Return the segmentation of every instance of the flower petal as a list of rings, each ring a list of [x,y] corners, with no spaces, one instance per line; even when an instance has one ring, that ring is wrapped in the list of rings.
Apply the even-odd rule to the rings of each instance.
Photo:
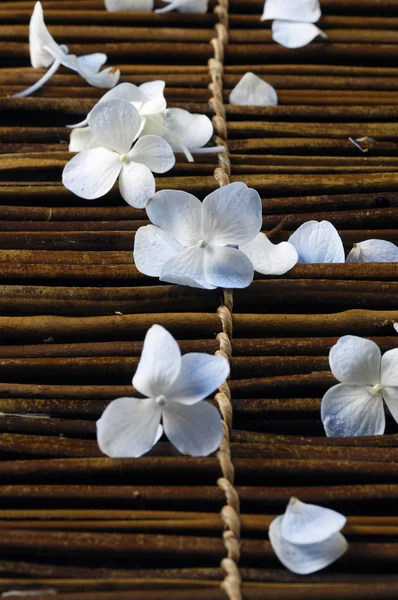
[[[252,188],[248,188],[245,183],[238,182],[229,184],[218,189],[206,197],[203,202],[202,217],[202,237],[209,243],[220,245],[240,245],[247,244],[256,237],[262,227],[262,208],[261,199],[257,191]]]
[[[345,263],[345,255],[342,241],[335,227],[329,221],[309,221],[302,224],[290,237],[288,241],[295,246],[299,256],[298,263]]]
[[[171,10],[176,10],[180,12],[199,13],[206,13],[208,9],[208,0],[163,0],[169,3],[169,5],[160,9],[156,9],[155,12],[159,13],[163,13],[173,11]]]
[[[153,325],[146,334],[143,348],[140,360],[135,374],[133,378],[133,386],[142,394],[149,397],[154,398],[165,394],[167,390],[178,376],[181,366],[181,354],[179,346],[177,342],[174,338],[166,329],[159,325]]]
[[[54,56],[45,49],[44,46],[62,52],[61,48],[55,41],[49,32],[45,24],[42,6],[40,2],[36,2],[30,21],[29,30],[29,37],[30,55],[31,63],[34,68],[49,67],[54,61]]]
[[[160,228],[153,225],[148,225],[138,229],[135,236],[134,247],[134,259],[135,265],[140,272],[146,275],[154,277],[160,277],[163,266],[167,260],[183,250],[183,247]]]
[[[140,92],[139,87],[131,83],[127,82],[124,82],[119,84],[112,89],[105,93],[99,101],[102,102],[114,99],[124,100],[128,102],[138,101],[142,103],[146,101],[146,98],[142,92]]]
[[[119,187],[121,195],[128,204],[136,208],[145,208],[150,199],[154,194],[156,190],[156,184],[155,179],[151,171],[146,165],[133,162],[127,162],[122,165],[119,181]]]
[[[342,534],[336,533],[326,540],[315,544],[307,544],[303,545],[293,544],[284,539],[281,534],[281,527],[283,516],[279,516],[271,522],[268,533],[270,542],[275,553],[280,561],[286,568],[295,573],[301,575],[310,574],[325,568],[334,562],[344,554],[348,548],[348,544]]]
[[[160,137],[155,135],[147,135],[139,139],[128,154],[128,158],[134,162],[144,164],[152,171],[158,173],[163,173],[173,168],[175,161],[175,157],[172,149],[166,141]]]
[[[229,103],[233,105],[256,106],[276,106],[278,103],[278,97],[274,88],[258,76],[251,72],[246,72],[231,92],[229,98]]]
[[[347,263],[368,262],[398,262],[398,246],[388,241],[384,240],[371,239],[355,244],[353,248],[348,255],[346,261]]]
[[[398,348],[395,348],[384,353],[381,360],[381,384],[384,386],[398,386]]]
[[[92,132],[90,127],[83,127],[81,128],[77,128],[72,130],[70,135],[69,152],[79,152],[88,149],[96,148],[101,146],[98,140],[94,136]]]
[[[383,397],[386,404],[394,420],[398,423],[398,387],[385,387],[382,392]]]
[[[103,53],[92,53],[94,54],[85,55],[77,57],[77,62],[81,69],[88,73],[96,74],[100,69],[107,61],[107,55]]]
[[[189,406],[179,403],[168,401],[162,410],[164,432],[171,443],[183,454],[193,456],[207,456],[218,449],[222,439],[223,433],[221,415],[215,407],[205,401]]]
[[[142,108],[141,114],[145,115],[149,115],[161,113],[166,109],[167,105],[166,99],[164,97],[165,81],[161,80],[154,80],[156,81],[147,82],[139,86],[139,90],[147,99]]]
[[[171,258],[164,264],[160,278],[161,281],[208,289],[215,289],[215,286],[206,280],[204,273],[204,252],[202,248],[196,247],[187,248],[177,255]]]
[[[92,110],[88,118],[89,125],[93,134],[104,147],[122,154],[127,154],[140,130],[142,125],[141,118],[137,110],[132,104],[124,100],[112,99],[105,102],[99,102]]]
[[[263,14],[260,20],[269,20],[280,19],[290,21],[300,21],[314,23],[320,19],[321,15],[320,0],[294,0],[294,2],[291,0],[266,0]]]
[[[105,6],[107,10],[111,12],[126,11],[152,11],[154,6],[154,0],[105,0]]]
[[[163,113],[164,125],[173,135],[168,134],[163,132],[162,135],[168,142],[176,152],[181,152],[181,148],[178,139],[189,149],[202,147],[207,144],[213,135],[213,125],[211,121],[206,115],[200,114],[194,114],[180,108],[169,108]]]
[[[113,88],[118,82],[120,78],[120,70],[113,67],[109,67],[97,73],[89,73],[82,69],[79,69],[79,73],[91,86],[101,88]]]
[[[181,365],[181,369],[176,379],[172,385],[167,391],[168,397],[174,402],[186,405],[191,405],[205,399],[219,387],[228,378],[230,370],[229,364],[226,358],[222,356],[203,353],[189,353],[182,356]]]
[[[331,370],[333,374],[340,382],[351,385],[374,385],[380,382],[381,373],[380,369],[381,365],[381,353],[379,347],[372,341],[356,336],[347,335],[340,338],[336,344],[331,348],[329,355],[329,361]]]
[[[142,399],[123,397],[115,400],[108,405],[101,417],[97,422],[97,440],[101,451],[112,458],[133,458],[141,456],[150,450],[156,442],[158,438],[161,409],[153,399],[149,398]]]
[[[382,398],[380,394],[372,395],[372,388],[368,388],[361,386],[338,384],[327,391],[322,400],[321,409],[321,417],[327,437],[351,437],[360,436],[383,435],[385,428],[385,416]]]
[[[316,505],[303,503],[296,498],[291,498],[284,515],[282,521],[280,528],[280,533],[285,540],[293,544],[312,544],[322,542],[341,530],[345,526],[346,518],[336,511]]]
[[[253,280],[254,274],[254,270],[251,260],[242,252],[234,248],[218,246],[210,244],[205,247],[204,271],[206,280],[212,285],[217,287],[230,288],[244,288],[249,286]]]
[[[315,25],[311,23],[307,23],[279,20],[274,20],[272,24],[272,36],[274,41],[287,48],[294,49],[303,47],[307,45],[319,36],[326,37],[323,31],[321,30]]]
[[[200,201],[194,196],[186,192],[174,190],[163,190],[156,193],[152,198],[146,209],[149,219],[156,225],[160,227],[184,246],[193,246],[199,242],[200,237],[202,206]]]
[[[298,255],[297,251],[293,245],[287,242],[282,242],[276,245],[271,242],[264,233],[260,233],[248,244],[243,245],[238,248],[251,260],[255,271],[265,275],[280,275],[285,273],[294,267],[298,259]]]
[[[62,178],[64,186],[78,196],[90,200],[104,196],[113,186],[121,170],[122,165],[118,154],[104,148],[101,147],[82,151],[74,157],[68,162],[63,171]]]

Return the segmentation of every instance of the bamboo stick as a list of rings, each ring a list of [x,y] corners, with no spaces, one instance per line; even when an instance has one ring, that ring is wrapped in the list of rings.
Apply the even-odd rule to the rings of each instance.
[[[229,133],[236,136],[259,137],[263,136],[288,137],[291,135],[295,137],[323,137],[336,138],[359,137],[363,136],[376,137],[380,139],[393,140],[397,138],[398,128],[390,123],[311,123],[300,123],[278,122],[250,121],[236,122],[228,122]]]

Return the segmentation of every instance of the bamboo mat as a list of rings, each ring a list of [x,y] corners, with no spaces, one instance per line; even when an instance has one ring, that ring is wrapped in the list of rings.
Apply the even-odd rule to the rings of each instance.
[[[61,186],[61,170],[69,159],[67,123],[81,121],[102,93],[69,71],[61,71],[33,97],[18,100],[7,97],[36,81],[39,72],[29,67],[28,24],[34,1],[12,0],[0,2],[0,153],[0,412],[14,414],[0,418],[0,592],[42,590],[37,599],[127,600],[146,599],[223,600],[240,573],[244,600],[395,598],[398,594],[398,427],[388,418],[386,436],[361,439],[325,439],[319,413],[321,396],[335,381],[329,371],[328,352],[339,336],[349,333],[373,338],[384,350],[398,346],[392,323],[398,320],[398,270],[395,264],[299,265],[281,278],[259,278],[246,290],[204,291],[163,284],[139,274],[131,258],[136,229],[147,222],[145,212],[126,206],[116,190],[105,198],[87,203]],[[213,117],[217,142],[228,150],[221,156],[203,155],[190,165],[180,155],[173,171],[157,178],[157,187],[181,189],[203,196],[229,181],[244,181],[262,194],[265,232],[284,224],[276,239],[285,239],[304,221],[328,219],[337,227],[348,250],[357,241],[377,237],[398,243],[398,33],[398,0],[323,0],[321,26],[329,38],[293,52],[272,42],[269,25],[259,21],[264,0],[218,0],[207,15],[105,12],[102,0],[43,0],[46,21],[56,40],[77,54],[103,51],[122,72],[121,80],[135,83],[164,78],[168,103]],[[102,458],[95,440],[95,422],[111,399],[133,393],[130,384],[148,326],[161,323],[180,341],[182,352],[223,350],[230,358],[232,376],[213,401],[221,403],[227,424],[234,424],[223,443],[221,456],[198,459],[180,456],[167,442],[160,442],[148,456],[131,461]],[[340,510],[350,518],[344,532],[351,545],[346,555],[326,570],[303,578],[283,569],[268,543],[267,530],[273,515],[282,513],[291,496]],[[228,93],[246,71],[253,71],[276,87],[281,105],[267,108],[228,106]],[[364,154],[347,139],[367,136],[375,140],[362,143]],[[240,500],[240,532],[235,523]]]

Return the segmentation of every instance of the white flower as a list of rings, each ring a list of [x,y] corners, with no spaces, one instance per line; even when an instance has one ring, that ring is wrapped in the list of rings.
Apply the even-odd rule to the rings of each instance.
[[[99,71],[102,65],[106,62],[107,58],[106,54],[98,53],[78,57],[68,53],[68,48],[57,44],[49,32],[44,22],[43,10],[40,2],[36,2],[30,22],[29,35],[31,64],[35,68],[50,67],[49,71],[37,82],[34,85],[20,93],[14,95],[14,97],[25,97],[33,93],[47,82],[58,69],[62,65],[76,72],[88,82],[91,86],[102,88],[111,88],[117,84],[120,76],[120,71],[112,67]]]
[[[111,99],[121,99],[132,103],[139,112],[143,122],[143,128],[140,135],[157,135],[166,139],[175,151],[183,150],[189,160],[193,161],[190,150],[200,154],[202,148],[211,138],[213,134],[213,126],[211,121],[206,115],[192,114],[183,109],[177,108],[166,109],[167,105],[164,95],[165,81],[157,80],[139,86],[129,83],[120,84],[105,94],[101,99],[98,104]],[[85,127],[88,123],[88,118],[72,127],[77,127],[72,131],[70,140],[69,151],[74,152],[96,147],[98,142],[89,127]],[[219,147],[208,149],[214,152],[220,151]]]
[[[276,106],[278,103],[277,93],[273,87],[252,72],[247,72],[244,75],[230,93],[229,99],[229,103],[233,105],[258,106]]]
[[[348,335],[342,337],[331,349],[329,356],[330,367],[333,374],[341,383],[328,390],[322,400],[321,411],[321,416],[327,436],[334,437],[380,435],[384,433],[385,425],[385,418],[383,400],[387,405],[393,418],[398,422],[398,349],[389,350],[382,357],[379,347],[372,341],[355,336]]]
[[[353,248],[348,255],[346,261],[347,263],[370,262],[398,262],[398,247],[393,243],[383,240],[371,239],[353,245]]]
[[[191,13],[206,13],[208,9],[208,0],[162,0],[168,3],[168,6],[154,11],[158,13],[163,13],[173,11],[171,10],[176,10],[180,12]]]
[[[141,399],[124,397],[115,400],[108,405],[102,416],[97,422],[97,436],[99,447],[103,453],[113,458],[138,457],[149,451],[161,437],[163,430],[170,441],[181,453],[193,456],[207,456],[219,447],[223,432],[220,414],[216,408],[204,400],[225,381],[229,374],[229,363],[224,357],[200,353],[190,353],[182,356],[178,344],[171,334],[159,325],[155,325],[147,332],[140,361],[133,379],[133,387],[147,398]]]
[[[398,323],[394,323],[393,326],[396,332],[398,333]]]
[[[346,518],[338,512],[320,506],[304,503],[293,497],[291,498],[284,515],[279,516],[271,522],[269,529],[269,539],[273,549],[278,558],[285,567],[296,574],[303,575],[310,574],[325,568],[341,557],[348,548],[347,541],[340,532],[346,522]]]
[[[154,0],[105,0],[105,6],[107,10],[111,12],[126,11],[152,11],[154,7]]]
[[[298,253],[298,263],[345,263],[345,255],[342,241],[335,227],[329,221],[308,221],[303,224],[290,236],[289,241],[296,249]]]
[[[319,0],[266,0],[263,14],[260,20],[273,20],[272,28],[273,38],[276,42],[288,48],[299,48],[308,44],[319,35],[326,37],[325,33],[313,24],[321,18],[321,12]]]
[[[165,140],[157,136],[149,135],[141,138],[131,147],[139,135],[142,125],[141,117],[136,109],[129,101],[113,99],[96,105],[89,116],[89,125],[100,146],[77,154],[65,167],[63,173],[63,182],[66,188],[84,199],[95,199],[105,195],[112,187],[119,176],[120,192],[125,201],[136,208],[144,208],[156,189],[155,179],[152,172],[163,173],[174,167],[175,159],[172,149]]]
[[[260,233],[248,244],[242,245],[238,248],[251,260],[255,271],[265,275],[282,275],[294,267],[298,260],[298,253],[294,246],[288,242],[282,242],[276,245],[271,242],[264,233]]]
[[[138,229],[135,239],[134,258],[137,269],[147,275],[161,278],[159,280],[213,290],[217,287],[234,288],[247,287],[252,282],[254,273],[253,266],[247,256],[235,247],[253,240],[261,228],[262,220],[261,198],[255,190],[249,188],[243,183],[232,183],[217,190],[206,197],[202,204],[194,195],[181,191],[166,190],[156,193],[147,206],[147,214],[153,224]]]

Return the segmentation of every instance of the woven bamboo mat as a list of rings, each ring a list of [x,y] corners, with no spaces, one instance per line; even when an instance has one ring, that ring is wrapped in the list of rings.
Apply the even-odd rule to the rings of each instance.
[[[325,438],[319,414],[321,396],[335,381],[329,370],[327,353],[340,335],[351,333],[376,339],[383,350],[398,346],[392,323],[398,321],[397,268],[394,264],[300,265],[281,278],[258,278],[250,288],[230,294],[165,285],[141,275],[132,262],[135,229],[146,223],[145,212],[128,207],[116,191],[100,201],[82,201],[61,186],[61,170],[69,159],[67,123],[82,120],[102,93],[68,71],[61,71],[33,97],[19,100],[6,97],[35,82],[38,73],[29,66],[28,27],[33,1],[9,0],[0,2],[0,153],[0,411],[17,415],[0,418],[0,594],[12,590],[43,590],[36,598],[98,600],[173,599],[225,600],[237,574],[231,562],[219,564],[227,556],[238,561],[244,599],[317,599],[398,598],[398,428],[388,419],[386,435],[376,438],[335,440]],[[168,103],[213,117],[217,143],[226,144],[225,156],[202,155],[191,165],[180,155],[173,171],[157,178],[157,187],[181,189],[202,196],[229,181],[243,181],[261,192],[264,208],[264,232],[284,223],[276,239],[286,239],[303,221],[329,219],[338,229],[348,250],[354,242],[377,237],[398,243],[398,32],[398,0],[323,0],[321,26],[330,38],[292,52],[272,42],[269,25],[259,21],[263,0],[219,0],[206,15],[105,12],[102,0],[43,0],[46,21],[55,38],[77,54],[102,51],[122,70],[122,80],[135,83],[164,78]],[[183,458],[167,443],[159,443],[148,456],[131,461],[102,458],[95,440],[95,422],[109,401],[132,392],[130,384],[148,326],[161,323],[179,340],[183,351],[223,351],[230,355],[232,378],[213,402],[221,401],[227,423],[234,422],[220,458]],[[351,544],[346,555],[325,571],[302,578],[286,571],[277,560],[266,537],[271,516],[282,513],[291,496],[340,510],[350,518],[344,533]],[[280,106],[251,108],[228,105],[229,92],[246,71],[254,71],[277,88]],[[362,143],[364,154],[347,139],[367,136],[375,140]],[[240,498],[240,533],[232,517],[239,509],[235,488]]]

